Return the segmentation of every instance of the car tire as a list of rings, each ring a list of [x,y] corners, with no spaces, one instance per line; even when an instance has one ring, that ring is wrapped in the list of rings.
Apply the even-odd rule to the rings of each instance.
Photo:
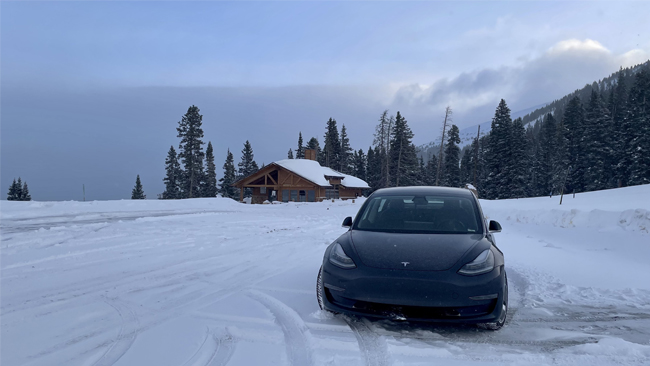
[[[332,311],[325,308],[324,303],[324,297],[325,295],[323,282],[322,277],[322,265],[318,272],[316,291],[318,304],[321,310],[325,311],[332,314],[339,314],[336,312]]]
[[[479,328],[496,331],[502,328],[505,323],[507,318],[508,302],[508,286],[507,275],[505,275],[505,280],[506,282],[504,292],[504,299],[502,303],[502,312],[499,318],[496,322],[482,323],[478,324]]]
[[[325,310],[324,306],[324,302],[323,298],[324,294],[324,289],[322,277],[322,266],[321,266],[318,273],[316,291],[318,304],[321,310]]]

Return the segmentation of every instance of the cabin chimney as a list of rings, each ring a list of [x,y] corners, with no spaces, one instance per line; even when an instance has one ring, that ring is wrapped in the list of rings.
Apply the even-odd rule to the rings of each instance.
[[[304,149],[305,159],[310,160],[316,160],[316,155],[317,151],[314,149]]]

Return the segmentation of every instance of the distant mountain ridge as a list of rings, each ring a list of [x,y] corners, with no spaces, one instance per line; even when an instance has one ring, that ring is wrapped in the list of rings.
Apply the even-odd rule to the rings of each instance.
[[[596,90],[602,93],[606,92],[616,85],[619,73],[623,72],[626,84],[629,88],[633,76],[640,70],[645,67],[650,67],[650,59],[649,61],[627,68],[623,68],[600,80],[587,84],[582,88],[577,90],[551,102],[542,104],[511,113],[511,119],[522,117],[525,126],[530,127],[536,123],[541,121],[547,113],[552,113],[556,116],[562,116],[564,107],[569,100],[578,95],[583,103],[588,100],[592,90]],[[491,129],[491,120],[462,129],[460,132],[461,143],[459,145],[461,149],[471,144],[476,137],[479,124],[481,137],[487,135]],[[423,157],[426,162],[431,154],[438,155],[440,146],[440,135],[433,141],[416,147],[418,157]]]

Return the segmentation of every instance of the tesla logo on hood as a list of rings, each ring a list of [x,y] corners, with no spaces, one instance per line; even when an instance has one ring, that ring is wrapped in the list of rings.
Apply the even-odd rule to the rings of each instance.
[[[404,266],[405,267],[409,264],[411,263],[409,262],[401,262]]]

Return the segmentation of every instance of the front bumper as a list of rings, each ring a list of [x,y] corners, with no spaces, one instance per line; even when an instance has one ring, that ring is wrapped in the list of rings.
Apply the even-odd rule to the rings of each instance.
[[[480,323],[496,321],[501,314],[504,296],[505,278],[503,268],[499,266],[489,273],[477,276],[464,276],[448,271],[422,271],[388,270],[365,267],[349,270],[341,269],[328,263],[323,263],[324,305],[326,309],[336,312],[358,315],[402,320],[448,322]]]

